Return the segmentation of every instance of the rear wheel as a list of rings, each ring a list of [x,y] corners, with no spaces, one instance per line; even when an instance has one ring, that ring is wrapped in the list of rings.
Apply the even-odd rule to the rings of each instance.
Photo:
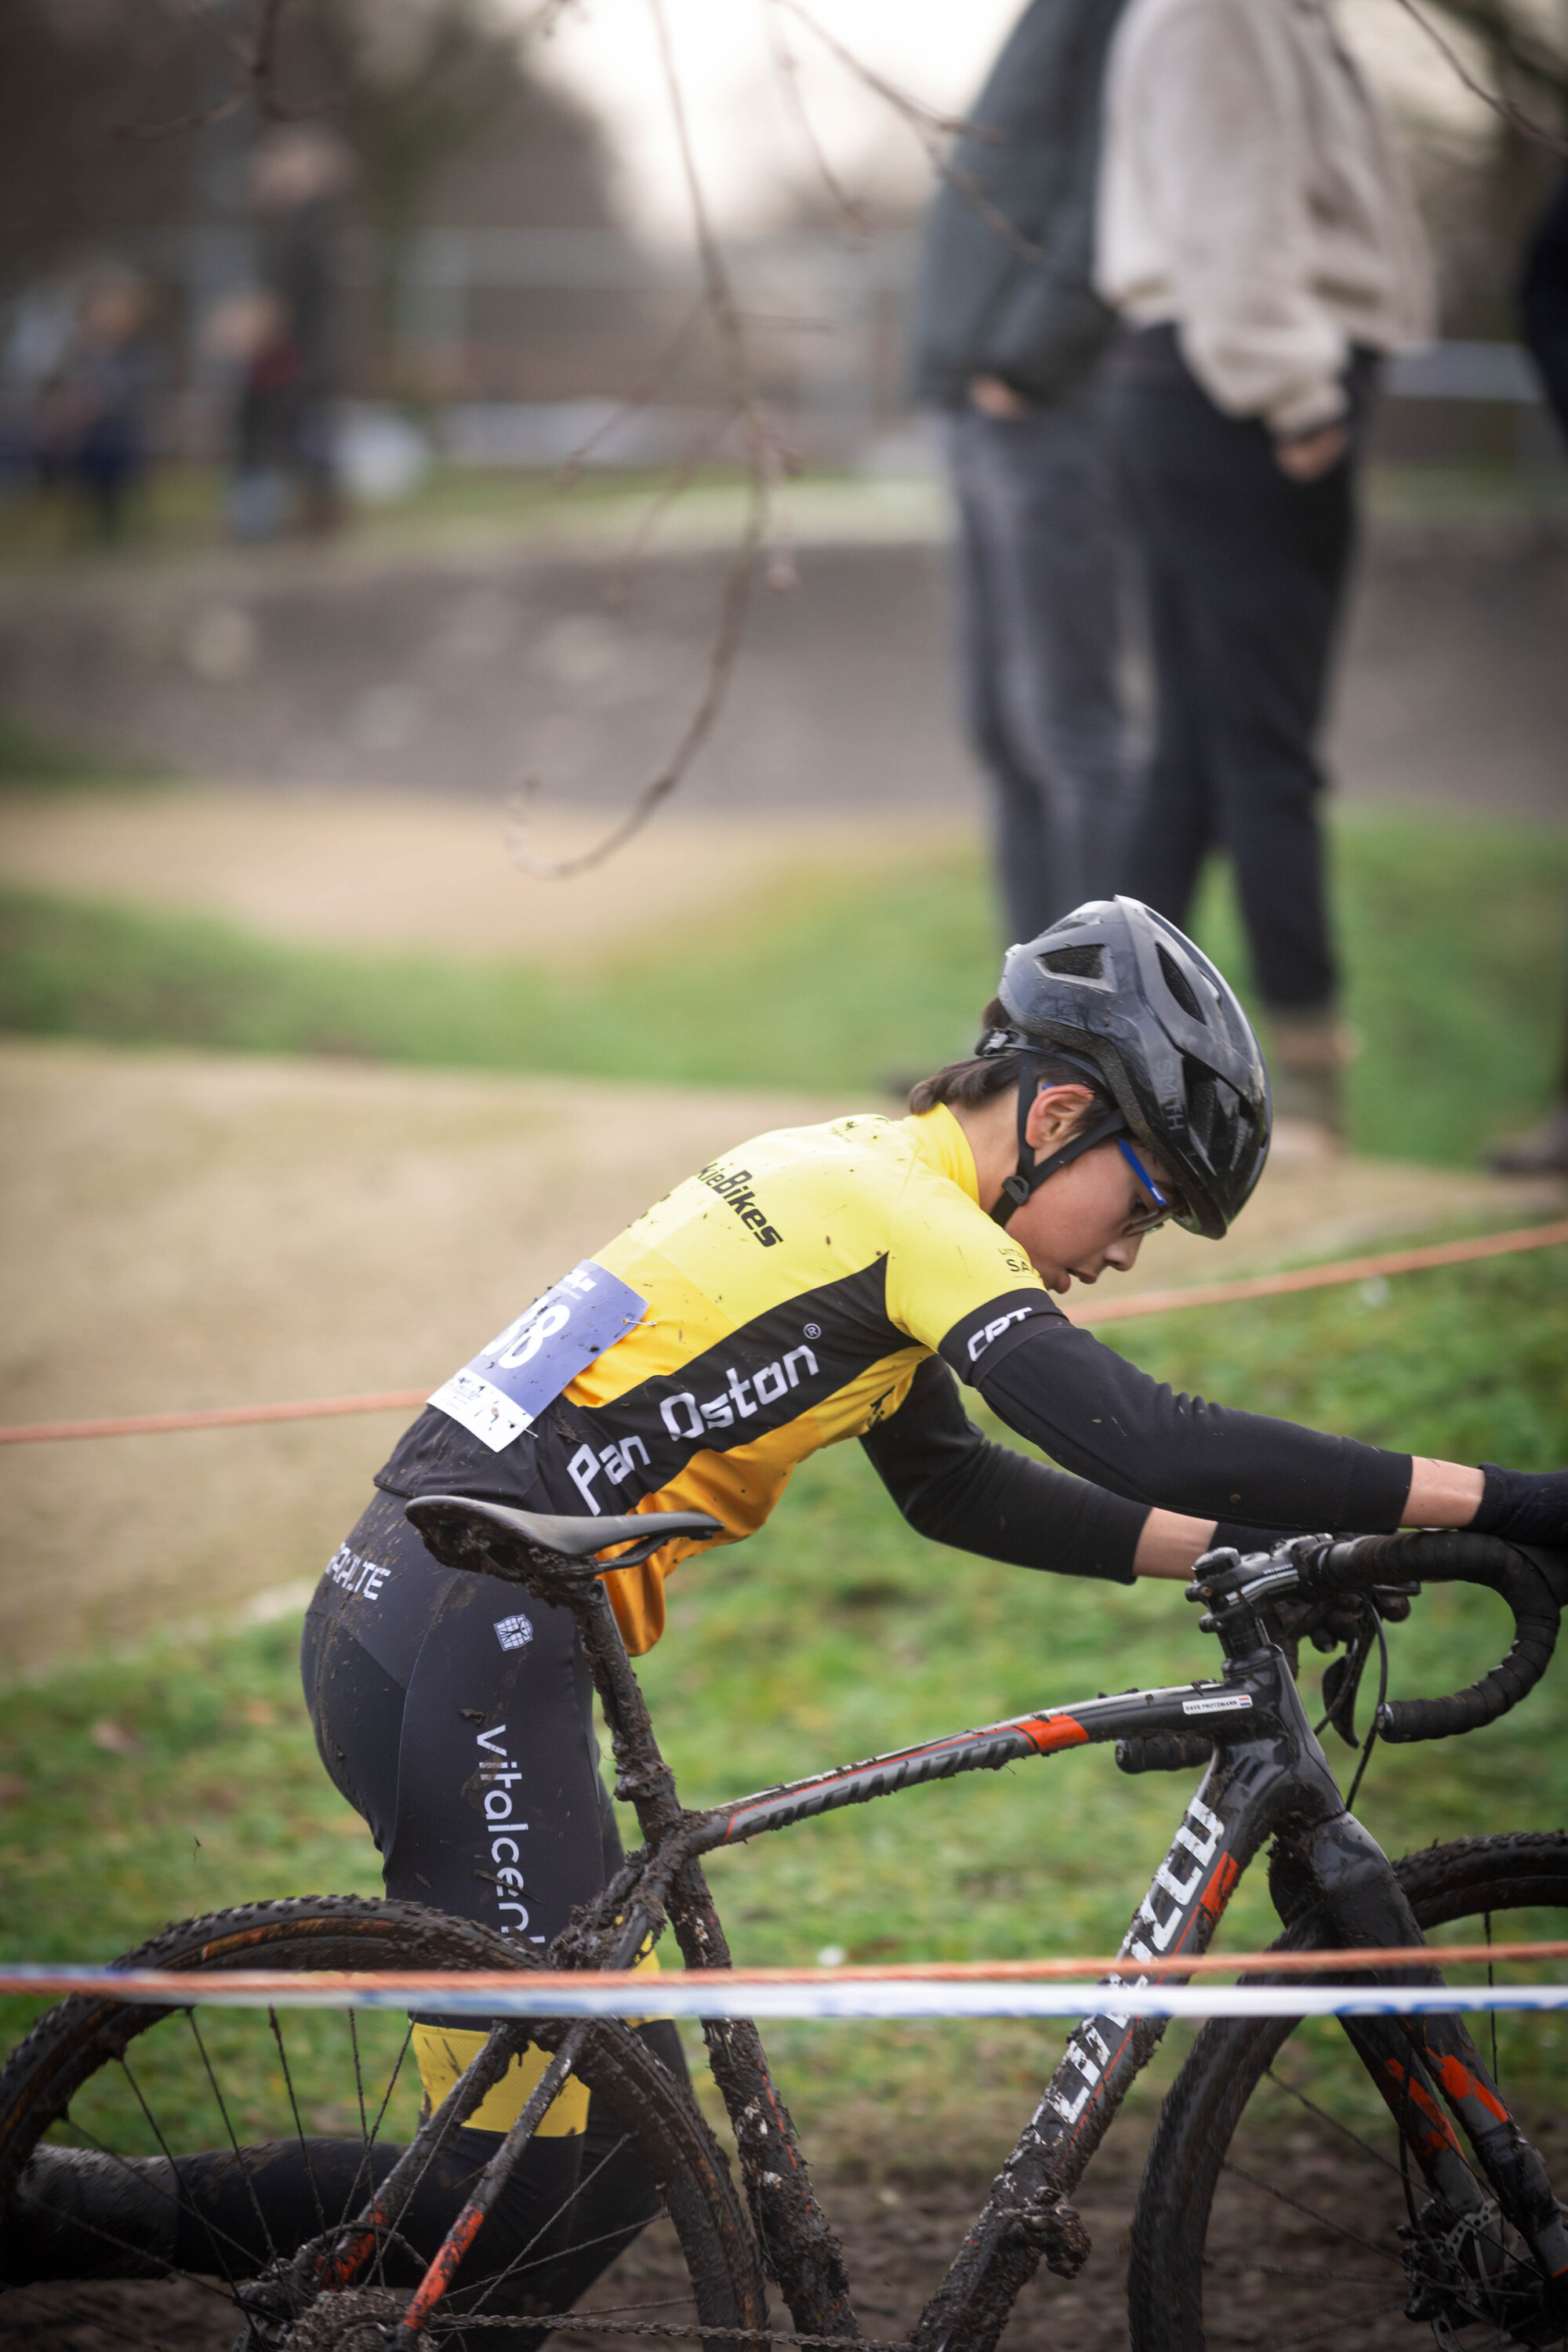
[[[1459,2244],[1437,2244],[1421,2172],[1337,2020],[1212,2020],[1202,2030],[1167,2098],[1142,2183],[1133,2226],[1129,2290],[1133,2352],[1281,2352],[1286,2346],[1331,2343],[1338,2352],[1385,2352],[1428,2339],[1469,2352],[1521,2342],[1542,2347],[1568,2343],[1563,2324],[1547,2317],[1542,2283],[1528,2263],[1494,2284],[1468,2284],[1467,2273],[1497,2266]],[[1506,1835],[1428,1849],[1394,1864],[1425,1935],[1436,1945],[1568,1937],[1568,1833]],[[1542,2155],[1560,2195],[1568,2192],[1568,2021],[1513,2011],[1468,2021],[1479,2049],[1526,2136]],[[1454,1963],[1443,1972],[1454,1985],[1489,1980],[1487,1967]],[[1416,2321],[1405,2314],[1418,2293],[1426,2309]]]
[[[473,2132],[426,2177],[403,2235],[383,2245],[354,2288],[289,2318],[255,2284],[281,2273],[298,2248],[344,2229],[418,2126],[421,2096],[407,2020],[398,2012],[151,2008],[89,1996],[72,1997],[42,2017],[0,2073],[0,2277],[28,2280],[5,2297],[7,2341],[57,2346],[79,2324],[95,2328],[98,2342],[153,2342],[181,2352],[288,2344],[310,2352],[364,2352],[391,2336],[409,2288],[497,2140]],[[658,2202],[663,2218],[617,2272],[616,2318],[748,2328],[766,2325],[761,2264],[724,2158],[683,2084],[629,2027],[596,2027],[574,2071],[591,2090],[587,2138],[570,2192],[550,2210],[564,2143],[541,2139],[526,2222],[487,2263],[484,2230],[429,2332],[463,2346],[528,2347],[537,2336],[483,2326],[483,2315],[560,2310],[563,2284],[589,2277],[620,2254]],[[525,1969],[528,1958],[481,1926],[408,1905],[325,1896],[265,1904],[174,1926],[121,1964],[198,1973],[215,1969]],[[192,2181],[215,2188],[194,2221]]]

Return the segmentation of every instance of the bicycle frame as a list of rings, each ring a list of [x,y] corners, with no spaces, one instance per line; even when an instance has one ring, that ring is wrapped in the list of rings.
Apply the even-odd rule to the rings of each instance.
[[[574,1610],[614,1745],[617,1797],[633,1803],[647,1843],[550,1950],[550,1966],[625,1967],[668,1919],[689,1970],[728,1967],[729,1950],[700,1864],[702,1857],[795,1823],[932,1781],[1121,1739],[1202,1732],[1215,1752],[1123,1939],[1102,2011],[1072,2029],[1062,2059],[913,2336],[913,2352],[991,2352],[1017,2294],[1040,2263],[1070,2277],[1088,2257],[1089,2240],[1067,2200],[1164,2030],[1162,2020],[1131,2020],[1115,2008],[1116,1987],[1145,1981],[1138,1964],[1199,1955],[1208,1947],[1242,1873],[1271,1837],[1270,1890],[1284,1922],[1310,1947],[1413,1947],[1425,1941],[1386,1857],[1346,1806],[1301,1704],[1290,1666],[1251,1607],[1205,1619],[1226,1652],[1221,1678],[1062,1705],[921,1744],[694,1812],[683,1809],[624,1647],[596,1561],[568,1562],[516,1545],[504,1555],[507,1578]],[[1485,2197],[1454,2126],[1462,2131],[1483,2179],[1549,2281],[1568,2280],[1568,2237],[1542,2161],[1519,2131],[1458,2017],[1345,2021],[1345,2032],[1405,2134],[1431,2190],[1457,2216],[1476,2215]],[[704,2023],[713,2074],[727,2103],[763,2251],[801,2331],[851,2337],[857,2334],[839,2245],[816,2200],[788,2115],[773,2086],[754,2026],[732,2020]],[[474,2106],[511,2051],[531,2038],[555,2051],[554,2060],[416,2294],[400,2335],[409,2342],[436,2305],[589,2026],[500,2025],[465,2078],[406,2153],[412,2168]],[[399,2166],[363,2224],[395,2221]],[[1436,1968],[1387,1973],[1378,1980],[1441,1983]]]

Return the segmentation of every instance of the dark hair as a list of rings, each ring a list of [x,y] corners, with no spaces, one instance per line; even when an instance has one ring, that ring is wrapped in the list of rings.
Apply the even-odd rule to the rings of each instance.
[[[1017,1051],[973,1057],[946,1066],[917,1084],[910,1092],[909,1109],[917,1116],[946,1103],[974,1108],[999,1095],[1016,1091],[1024,1075],[1025,1055]],[[1086,1119],[1112,1106],[1108,1089],[1089,1077],[1078,1062],[1044,1052],[1034,1058],[1039,1078],[1046,1083],[1089,1085],[1096,1095],[1096,1104],[1084,1111]],[[982,1016],[982,1028],[987,1030],[1006,1025],[1010,1018],[999,1000],[993,999]]]

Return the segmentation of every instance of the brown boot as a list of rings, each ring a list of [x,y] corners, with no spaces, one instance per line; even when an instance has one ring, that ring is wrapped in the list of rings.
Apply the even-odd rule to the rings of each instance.
[[[1306,1013],[1274,1011],[1269,1016],[1269,1069],[1273,1097],[1275,1150],[1283,1159],[1322,1159],[1337,1156],[1344,1145],[1343,1072],[1360,1052],[1360,1035],[1331,1009]]]
[[[1488,1154],[1488,1164],[1494,1171],[1508,1174],[1536,1175],[1568,1172],[1568,1095],[1563,1096],[1537,1129],[1506,1140]]]

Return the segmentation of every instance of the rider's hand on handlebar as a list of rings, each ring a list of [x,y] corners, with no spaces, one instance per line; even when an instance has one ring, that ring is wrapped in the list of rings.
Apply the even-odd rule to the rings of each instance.
[[[1468,1527],[1471,1532],[1492,1535],[1510,1541],[1550,1547],[1568,1547],[1568,1471],[1530,1474],[1481,1464],[1485,1483],[1481,1503]]]
[[[1268,1604],[1279,1633],[1287,1642],[1309,1638],[1321,1653],[1352,1644],[1366,1622],[1361,1596],[1347,1594],[1300,1599],[1278,1598]],[[1222,1521],[1215,1528],[1212,1546],[1233,1548],[1244,1555],[1273,1550],[1286,1539],[1283,1532]],[[1379,1587],[1365,1592],[1385,1622],[1404,1622],[1410,1614],[1410,1596],[1394,1589]]]
[[[1351,1646],[1367,1624],[1362,1600],[1370,1600],[1385,1622],[1402,1622],[1410,1616],[1410,1594],[1393,1588],[1369,1588],[1363,1596],[1348,1595],[1310,1599],[1277,1599],[1268,1605],[1281,1633],[1291,1639],[1310,1638],[1315,1649],[1325,1653],[1342,1645]]]
[[[1386,1625],[1400,1625],[1411,1613],[1411,1594],[1377,1584],[1360,1596],[1345,1591],[1293,1601],[1281,1597],[1269,1602],[1269,1614],[1283,1642],[1310,1642],[1314,1649],[1349,1649],[1367,1624],[1363,1601],[1369,1599]],[[1271,1552],[1287,1540],[1277,1527],[1247,1527],[1222,1518],[1213,1533],[1213,1549],[1224,1545],[1237,1552]]]

